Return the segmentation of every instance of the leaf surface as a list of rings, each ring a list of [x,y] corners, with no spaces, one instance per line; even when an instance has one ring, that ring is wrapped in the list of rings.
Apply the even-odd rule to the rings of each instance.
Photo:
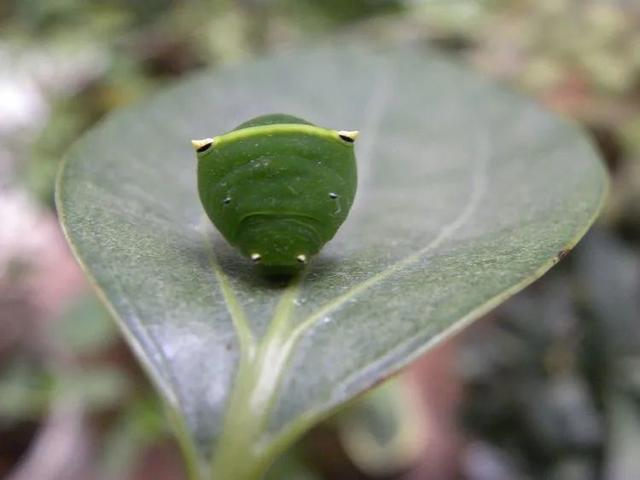
[[[607,186],[605,171],[591,145],[574,126],[544,111],[541,107],[425,50],[405,49],[381,51],[341,46],[295,51],[195,76],[131,108],[117,112],[75,144],[60,175],[57,196],[60,217],[74,251],[110,307],[139,358],[184,423],[201,457],[208,458],[221,435],[230,447],[251,438],[254,457],[264,464],[321,416],[400,369],[432,345],[455,332],[540,276],[583,236],[600,208]],[[337,130],[361,130],[356,146],[360,184],[353,210],[340,232],[313,261],[303,279],[284,286],[268,282],[218,236],[206,219],[196,193],[195,156],[188,140],[215,136],[252,117],[271,112],[285,112]],[[244,431],[244,438],[234,438],[233,430]]]

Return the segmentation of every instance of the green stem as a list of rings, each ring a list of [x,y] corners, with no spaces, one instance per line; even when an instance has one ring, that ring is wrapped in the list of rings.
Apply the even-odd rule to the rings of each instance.
[[[264,476],[273,459],[267,454],[263,445],[265,438],[268,419],[271,412],[282,375],[294,343],[291,333],[290,317],[302,278],[300,276],[287,287],[277,307],[267,333],[259,343],[255,352],[241,353],[241,358],[233,388],[229,398],[227,411],[213,460],[211,471],[213,480],[259,480]]]

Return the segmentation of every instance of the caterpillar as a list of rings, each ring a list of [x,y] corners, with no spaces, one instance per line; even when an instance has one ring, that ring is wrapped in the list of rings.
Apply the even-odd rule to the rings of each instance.
[[[231,131],[215,137],[191,141],[197,156],[197,180],[199,196],[206,214],[227,241],[253,262],[269,273],[290,274],[297,272],[332,238],[346,218],[353,203],[357,186],[357,172],[354,144],[359,131],[340,131],[323,128],[291,115],[281,114],[270,114],[257,117],[241,124]]]

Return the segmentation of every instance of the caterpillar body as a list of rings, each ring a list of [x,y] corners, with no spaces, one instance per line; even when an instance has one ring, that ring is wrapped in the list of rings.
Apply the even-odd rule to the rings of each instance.
[[[358,131],[337,131],[316,126],[302,119],[287,114],[270,114],[251,119],[225,134],[192,142],[198,157],[197,176],[199,195],[206,214],[229,243],[237,247],[241,253],[270,273],[291,274],[301,269],[335,234],[348,215],[355,196],[357,184],[357,173],[354,145]]]

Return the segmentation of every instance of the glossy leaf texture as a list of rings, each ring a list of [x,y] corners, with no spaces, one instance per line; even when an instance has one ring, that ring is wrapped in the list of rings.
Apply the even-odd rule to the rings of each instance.
[[[116,316],[130,344],[171,406],[184,421],[183,443],[193,439],[193,455],[206,459],[219,454],[231,462],[233,449],[250,442],[249,456],[264,467],[305,429],[340,405],[402,368],[431,346],[454,333],[542,275],[580,239],[596,216],[607,190],[606,173],[593,148],[577,128],[530,101],[429,51],[416,48],[375,49],[345,45],[293,51],[194,76],[135,106],[115,113],[74,144],[59,178],[57,200],[61,221],[76,255]],[[282,111],[337,130],[361,130],[356,147],[360,181],[353,210],[338,234],[312,262],[303,278],[283,286],[266,280],[218,236],[205,217],[196,192],[196,159],[188,140],[215,136],[256,115]]]

